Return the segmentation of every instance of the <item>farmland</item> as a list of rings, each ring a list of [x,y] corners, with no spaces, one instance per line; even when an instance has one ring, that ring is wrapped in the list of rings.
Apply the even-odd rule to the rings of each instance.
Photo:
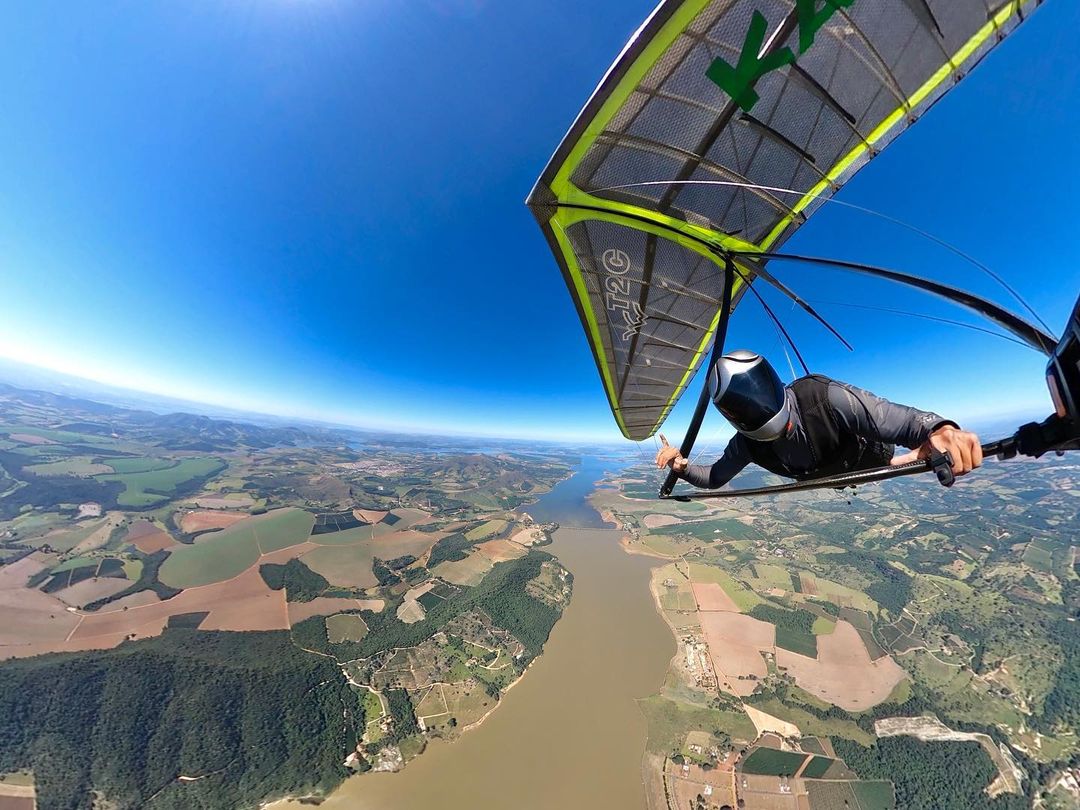
[[[250,518],[221,531],[207,535],[194,544],[177,549],[162,566],[160,577],[162,582],[175,588],[190,588],[230,579],[255,564],[261,555],[300,544],[307,540],[314,521],[310,514],[299,509],[287,508]]]
[[[123,486],[116,503],[121,506],[140,508],[152,506],[167,502],[177,493],[198,485],[224,469],[226,465],[222,460],[213,458],[185,458],[167,467],[148,469],[134,472],[97,475],[96,479],[106,482],[115,481]]]
[[[530,548],[549,542],[544,527],[523,521],[513,510],[566,476],[573,461],[555,453],[482,455],[427,441],[377,445],[338,431],[256,426],[182,414],[163,416],[0,389],[0,642],[0,707],[6,708],[27,678],[41,677],[58,690],[82,689],[96,707],[99,685],[114,690],[132,666],[139,674],[124,682],[121,701],[109,690],[107,718],[84,711],[66,743],[49,730],[50,704],[36,702],[15,746],[0,746],[0,773],[31,767],[46,778],[37,784],[40,806],[79,806],[94,788],[109,806],[144,806],[150,781],[171,806],[258,804],[277,789],[255,761],[227,753],[230,742],[214,737],[236,773],[182,782],[178,775],[220,769],[220,764],[182,761],[164,749],[152,764],[123,747],[166,739],[194,746],[195,735],[219,733],[235,711],[272,712],[251,725],[259,734],[243,741],[246,751],[273,747],[282,778],[322,796],[350,772],[368,770],[385,755],[410,760],[433,738],[453,739],[492,710],[537,655],[570,596],[570,578],[553,557]],[[195,712],[200,722],[185,730],[161,718],[164,686],[181,699],[169,717]],[[55,759],[42,759],[46,738],[65,747],[57,756],[87,769],[60,779]],[[398,686],[388,656],[391,645],[411,663],[412,683]],[[307,731],[288,755],[275,736],[293,722]],[[102,767],[103,758],[128,763],[130,778]],[[82,673],[84,662],[96,674],[72,687],[64,673]],[[229,668],[252,655],[266,655],[239,673]],[[461,576],[439,577],[440,565],[458,566]],[[397,618],[409,604],[417,611],[410,624]],[[339,746],[352,735],[347,768]],[[182,669],[192,681],[177,685],[170,678]],[[409,720],[420,707],[425,727]],[[428,557],[445,540],[441,559]],[[120,751],[100,741],[121,739]]]
[[[328,640],[330,644],[337,644],[345,642],[360,642],[366,634],[368,629],[361,616],[350,614],[338,614],[327,617],[325,622]]]
[[[682,505],[641,500],[646,473],[623,472],[620,488],[600,488],[591,500],[625,528],[627,549],[671,561],[654,572],[651,587],[679,646],[660,697],[747,714],[763,735],[774,729],[793,739],[809,734],[873,749],[878,760],[852,754],[846,764],[856,772],[835,782],[830,750],[808,750],[803,773],[771,773],[756,764],[799,752],[791,740],[746,760],[748,806],[832,808],[859,803],[867,807],[937,806],[923,783],[898,778],[895,798],[886,768],[899,766],[899,745],[921,773],[933,773],[934,742],[924,749],[877,739],[871,718],[931,714],[1001,744],[1028,770],[1026,779],[983,780],[984,767],[998,761],[997,750],[955,758],[965,775],[949,796],[978,787],[983,805],[966,793],[966,805],[950,797],[943,806],[1018,807],[1021,792],[1031,794],[1035,772],[1054,773],[1079,750],[1075,713],[1063,712],[1061,696],[1071,689],[1074,703],[1077,661],[1062,622],[1080,607],[1075,545],[1065,527],[1075,525],[1076,501],[1062,488],[1043,485],[1080,469],[1064,462],[1021,462],[1016,465],[988,465],[960,498],[938,489],[894,482],[863,489],[844,500],[822,493],[738,502],[700,502],[698,511],[684,511]],[[663,760],[646,762],[646,780],[660,778]],[[694,730],[688,722],[677,731],[665,728],[662,739]],[[743,740],[741,752],[759,751],[753,735]],[[651,738],[661,719],[647,711]],[[692,778],[669,768],[668,779]]]

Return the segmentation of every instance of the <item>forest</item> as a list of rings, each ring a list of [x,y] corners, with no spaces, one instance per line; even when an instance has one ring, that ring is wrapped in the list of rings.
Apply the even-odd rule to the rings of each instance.
[[[869,748],[839,737],[833,737],[832,742],[837,755],[863,779],[884,779],[894,782],[896,794],[896,806],[905,810],[969,810],[976,807],[991,810],[1020,810],[1029,806],[1026,798],[1006,793],[991,801],[984,791],[996,776],[996,768],[980,745],[974,742],[925,742],[909,737],[889,737],[880,739]]]
[[[363,725],[362,707],[333,661],[299,651],[284,632],[232,633],[169,629],[161,637],[128,643],[109,651],[51,655],[0,664],[0,772],[28,768],[36,774],[39,810],[92,810],[94,789],[118,810],[141,808],[255,807],[268,797],[325,793],[347,776],[341,761],[356,743]],[[199,777],[193,781],[177,782],[179,776]]]
[[[259,573],[270,589],[277,590],[285,588],[288,602],[309,602],[324,594],[329,587],[329,582],[319,574],[313,571],[299,559],[290,559],[286,564],[261,564]]]

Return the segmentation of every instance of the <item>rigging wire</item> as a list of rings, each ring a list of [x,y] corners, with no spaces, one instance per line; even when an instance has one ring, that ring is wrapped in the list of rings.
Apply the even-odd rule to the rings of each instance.
[[[1035,318],[1038,323],[1048,332],[1052,332],[1051,328],[1017,290],[1008,283],[1003,277],[988,266],[965,251],[934,234],[898,218],[860,205],[831,197],[817,197],[813,202],[830,203],[867,214],[902,227],[948,250],[978,269],[994,281]],[[690,180],[675,180],[671,181],[646,181],[615,185],[592,190],[593,194],[639,187],[681,185],[698,185],[732,187],[786,194],[794,194],[805,198],[806,193],[794,189],[734,181]]]
[[[820,306],[833,306],[867,310],[881,312],[933,321],[964,328],[990,335],[1029,349],[1028,344],[1014,337],[976,325],[960,321],[927,314],[891,308],[843,302],[815,300],[814,303]]]
[[[743,280],[748,288],[754,295],[762,306],[774,325],[781,331],[797,357],[806,374],[809,375],[810,371],[799,349],[782,323],[762,296],[746,277],[740,269],[733,263],[734,270]]]

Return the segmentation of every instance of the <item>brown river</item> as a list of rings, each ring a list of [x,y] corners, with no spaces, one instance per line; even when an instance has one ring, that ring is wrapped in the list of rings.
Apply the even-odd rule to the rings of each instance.
[[[658,691],[676,647],[670,631],[656,611],[648,586],[651,568],[660,561],[625,553],[618,543],[622,533],[609,529],[568,527],[573,524],[602,527],[599,517],[583,500],[604,468],[588,461],[577,475],[560,485],[528,511],[539,521],[557,520],[563,525],[548,548],[575,575],[572,601],[555,627],[545,651],[484,722],[452,743],[435,742],[398,774],[365,774],[346,781],[322,807],[367,810],[507,810],[573,810],[577,808],[642,810],[646,807],[640,772],[647,729],[634,700]]]

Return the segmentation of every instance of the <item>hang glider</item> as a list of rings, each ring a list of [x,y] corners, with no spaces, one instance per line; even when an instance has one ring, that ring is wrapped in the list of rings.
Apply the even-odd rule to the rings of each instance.
[[[809,306],[765,271],[765,262],[780,258],[779,248],[824,202],[944,95],[1043,1],[1039,0],[663,0],[628,43],[573,124],[527,199],[558,262],[587,335],[616,423],[627,438],[637,441],[654,435],[691,382],[740,299],[755,280],[774,285],[816,315]],[[1031,326],[1046,353],[1053,352],[1054,339]],[[706,407],[701,400],[690,434],[694,434]]]

